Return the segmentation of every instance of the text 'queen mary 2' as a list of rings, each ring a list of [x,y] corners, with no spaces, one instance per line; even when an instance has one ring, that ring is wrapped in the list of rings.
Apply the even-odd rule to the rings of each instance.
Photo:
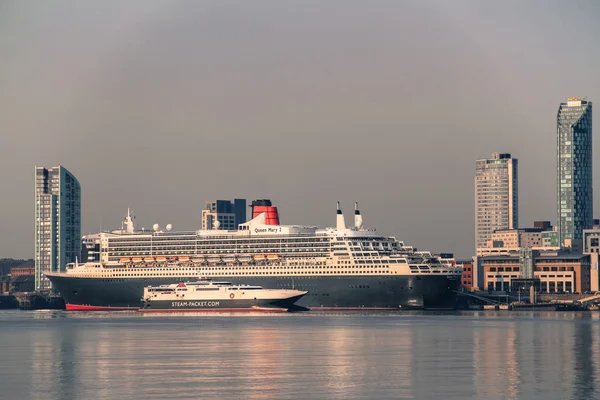
[[[338,202],[336,228],[322,228],[308,226],[280,225],[277,209],[267,200],[254,201],[252,220],[242,224],[234,231],[220,230],[217,222],[215,229],[184,232],[158,231],[136,231],[129,211],[122,230],[100,233],[100,261],[68,266],[65,272],[46,274],[65,301],[68,310],[105,310],[138,309],[145,286],[164,285],[201,278],[205,279],[226,280],[235,284],[255,285],[275,289],[292,289],[309,292],[296,305],[314,310],[343,309],[394,309],[453,308],[460,279],[461,270],[450,260],[439,258],[428,252],[419,251],[395,239],[362,227],[362,218],[356,204],[354,227],[347,228]]]

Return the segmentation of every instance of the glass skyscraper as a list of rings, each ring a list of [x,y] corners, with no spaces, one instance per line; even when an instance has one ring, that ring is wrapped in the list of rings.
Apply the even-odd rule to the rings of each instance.
[[[487,247],[487,241],[491,239],[491,235],[495,230],[506,229],[518,229],[518,160],[507,153],[493,153],[491,159],[481,159],[476,161],[475,188],[475,217],[476,249]]]
[[[50,281],[42,275],[45,271],[53,272],[64,271],[67,263],[75,261],[80,249],[81,227],[81,194],[79,182],[67,169],[61,166],[51,168],[35,167],[35,290],[51,289]]]
[[[557,199],[558,207],[557,224],[559,235],[559,243],[563,246],[565,240],[581,241],[584,229],[592,229],[593,221],[592,159],[592,103],[580,98],[569,98],[567,102],[560,105],[557,116]]]

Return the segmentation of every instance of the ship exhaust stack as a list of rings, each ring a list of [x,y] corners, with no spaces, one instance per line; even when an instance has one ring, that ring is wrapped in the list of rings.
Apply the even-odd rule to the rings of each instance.
[[[362,228],[363,224],[362,216],[358,208],[358,204],[359,203],[355,202],[355,212],[354,221],[355,229],[359,230]]]
[[[130,212],[130,210],[128,207],[127,215],[125,219],[125,222],[126,232],[132,234],[130,233],[134,233],[134,226],[133,219]]]
[[[337,210],[336,229],[339,230],[346,230],[344,217],[342,211],[340,207],[340,203],[338,200],[337,205]]]
[[[271,201],[268,199],[260,199],[252,201],[251,206],[252,212],[252,220],[261,214],[265,213],[266,221],[266,225],[274,225],[278,226],[280,223],[277,207],[273,206]]]

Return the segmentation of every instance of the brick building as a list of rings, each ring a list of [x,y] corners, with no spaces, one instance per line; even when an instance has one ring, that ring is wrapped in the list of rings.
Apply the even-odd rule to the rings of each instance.
[[[511,284],[513,279],[534,279],[540,281],[540,290],[550,293],[565,292],[575,293],[589,291],[591,287],[590,272],[590,256],[586,254],[551,252],[543,252],[533,251],[531,259],[527,260],[520,255],[513,254],[509,255],[499,255],[479,257],[478,260],[481,270],[482,277],[480,287],[482,289],[505,291],[514,291]],[[528,267],[532,270],[527,272]]]

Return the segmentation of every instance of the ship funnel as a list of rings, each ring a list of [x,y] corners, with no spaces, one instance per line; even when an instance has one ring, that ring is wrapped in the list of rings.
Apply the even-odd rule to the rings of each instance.
[[[336,229],[339,230],[346,230],[344,217],[342,211],[340,207],[340,203],[338,200],[337,205],[337,210]]]
[[[355,211],[354,224],[356,229],[358,230],[362,228],[363,223],[362,216],[358,208],[358,204],[359,203],[355,202]]]
[[[128,207],[127,215],[125,219],[125,225],[127,234],[128,233],[134,233],[134,226],[133,219],[130,212],[130,210]]]
[[[280,225],[278,211],[277,207],[273,206],[271,201],[268,199],[259,199],[252,201],[251,206],[252,212],[252,219],[256,218],[261,214],[265,213],[265,225]]]

